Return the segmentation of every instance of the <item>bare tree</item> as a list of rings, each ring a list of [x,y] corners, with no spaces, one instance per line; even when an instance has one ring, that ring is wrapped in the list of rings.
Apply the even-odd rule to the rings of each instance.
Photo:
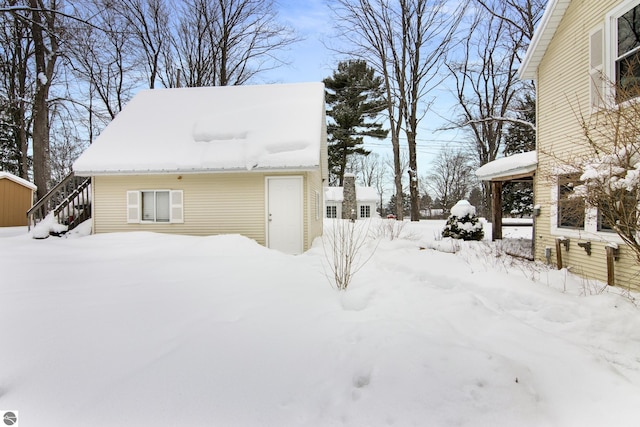
[[[133,88],[140,85],[137,61],[133,54],[134,46],[130,39],[132,26],[114,7],[110,1],[100,0],[92,0],[91,4],[85,6],[83,10],[77,12],[86,15],[86,19],[91,18],[94,26],[78,24],[68,38],[68,65],[75,76],[87,83],[88,98],[91,102],[86,107],[91,117],[97,116],[105,125],[113,119],[122,109],[131,97]],[[93,103],[94,98],[102,104],[101,108]]]
[[[60,6],[58,0],[50,0],[46,5],[44,0],[29,0],[30,10],[20,18],[31,23],[31,35],[33,39],[35,71],[35,91],[32,114],[33,126],[33,165],[34,183],[38,187],[37,192],[39,198],[47,193],[51,176],[50,171],[50,159],[49,152],[50,148],[49,93],[54,75],[57,60],[59,56],[59,32],[61,31],[60,18],[56,12]]]
[[[469,132],[471,145],[475,153],[478,165],[482,165],[495,159],[503,147],[505,133],[512,124],[526,125],[535,131],[535,124],[526,122],[517,117],[514,110],[514,101],[526,93],[533,95],[534,90],[533,83],[520,81],[516,77],[516,69],[532,37],[535,26],[542,15],[546,1],[541,0],[475,0],[478,7],[469,25],[469,30],[462,43],[462,57],[449,61],[447,65],[456,84],[455,93],[458,100],[460,115],[454,126],[466,128]],[[486,183],[483,187],[485,197],[484,206],[490,206],[490,188]]]
[[[429,105],[424,99],[440,80],[438,72],[448,45],[462,15],[456,11],[452,13],[447,9],[446,0],[400,0],[392,3],[385,0],[335,0],[338,32],[349,44],[350,48],[356,47],[356,54],[369,61],[383,78],[387,93],[387,113],[390,126],[395,178],[396,206],[402,206],[402,176],[400,164],[400,136],[403,129],[408,140],[411,208],[411,220],[419,220],[419,199],[416,152],[416,138],[418,125]],[[398,219],[402,219],[403,214],[399,208]]]
[[[515,34],[519,33],[524,35],[527,45],[533,37],[536,25],[542,16],[547,0],[474,0],[486,11],[495,17],[504,21],[511,27],[511,31]]]
[[[522,45],[522,34],[513,40],[510,28],[505,21],[488,12],[480,10],[474,18],[466,38],[463,43],[462,56],[458,61],[451,61],[447,65],[455,82],[455,91],[461,116],[455,126],[467,128],[470,136],[470,143],[480,166],[496,159],[503,146],[504,133],[507,128],[505,118],[509,117],[512,105],[518,90],[523,87],[516,75],[516,66],[518,62],[518,55]],[[490,189],[485,185],[485,206],[489,206]]]
[[[472,187],[472,173],[473,169],[468,155],[462,151],[455,151],[443,149],[433,163],[431,169],[432,172],[427,176],[428,182],[427,186],[431,189],[436,197],[440,199],[443,208],[449,210],[454,204],[460,200],[466,199]]]
[[[161,73],[162,61],[162,52],[169,47],[171,42],[170,25],[170,10],[165,0],[117,0],[114,4],[116,9],[129,24],[128,30],[136,42],[141,58],[145,65],[149,88],[154,89]]]
[[[276,56],[277,51],[282,50],[296,41],[293,31],[284,25],[278,23],[273,0],[191,0],[186,2],[182,10],[178,30],[174,35],[173,54],[178,58],[174,64],[167,60],[169,83],[178,81],[178,73],[183,74],[184,86],[220,86],[244,84],[261,72],[272,69],[285,63]]]

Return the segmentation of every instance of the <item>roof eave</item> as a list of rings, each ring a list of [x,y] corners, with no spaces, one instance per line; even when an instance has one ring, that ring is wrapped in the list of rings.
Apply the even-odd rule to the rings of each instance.
[[[521,80],[537,80],[537,70],[540,62],[563,17],[566,10],[572,0],[550,0],[530,43],[524,58],[518,70],[518,75]]]
[[[533,176],[537,168],[537,162],[536,164],[523,167],[516,168],[496,173],[484,175],[477,175],[478,179],[482,181],[508,181]]]
[[[188,174],[212,174],[235,173],[249,173],[268,172],[272,173],[285,172],[306,172],[318,169],[320,165],[313,165],[311,166],[281,167],[267,168],[269,167],[248,169],[246,168],[212,169],[178,169],[136,170],[84,170],[74,171],[75,175],[88,177],[91,176],[110,176],[133,175],[165,175]]]

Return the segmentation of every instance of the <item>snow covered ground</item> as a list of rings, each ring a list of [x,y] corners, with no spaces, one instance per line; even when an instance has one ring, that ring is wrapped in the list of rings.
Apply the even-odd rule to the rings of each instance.
[[[437,237],[445,221],[405,223],[398,236],[368,240],[360,253],[373,254],[344,293],[333,288],[326,277],[326,257],[320,240],[304,255],[289,256],[265,248],[239,235],[193,237],[138,233],[84,236],[86,228],[67,238],[31,239],[23,232],[0,233],[0,410],[17,410],[23,426],[575,426],[637,426],[640,421],[640,312],[634,295],[523,260],[509,257],[489,242],[448,242]],[[528,237],[529,227],[508,227],[504,234]],[[368,232],[382,236],[383,226],[374,221]]]

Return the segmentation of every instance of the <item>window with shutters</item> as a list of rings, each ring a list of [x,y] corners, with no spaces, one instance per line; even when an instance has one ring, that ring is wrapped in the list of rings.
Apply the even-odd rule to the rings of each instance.
[[[183,194],[182,190],[142,190],[140,191],[127,191],[127,223],[183,223]]]

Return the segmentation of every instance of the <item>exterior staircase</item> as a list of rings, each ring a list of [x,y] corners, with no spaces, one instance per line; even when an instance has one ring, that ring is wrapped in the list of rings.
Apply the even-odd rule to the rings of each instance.
[[[58,223],[67,226],[67,231],[72,230],[84,221],[91,217],[91,203],[90,190],[91,178],[75,176],[72,171],[59,183],[54,187],[27,212],[29,230],[46,217],[52,211]]]

